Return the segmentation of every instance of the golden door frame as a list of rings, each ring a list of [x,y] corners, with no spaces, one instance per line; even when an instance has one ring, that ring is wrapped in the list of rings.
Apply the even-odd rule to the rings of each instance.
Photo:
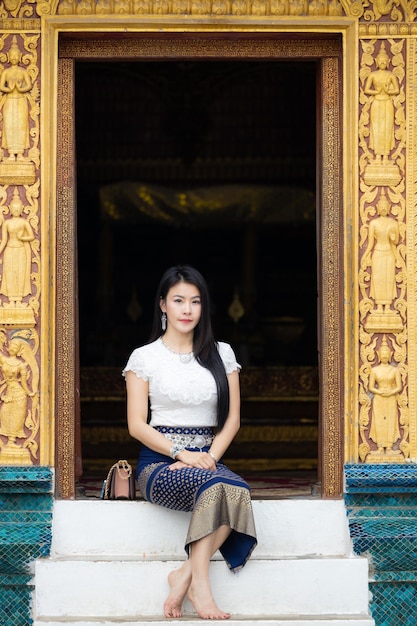
[[[354,19],[340,18],[333,21],[256,19],[250,18],[182,20],[174,17],[157,19],[136,19],[43,17],[42,94],[43,137],[42,192],[44,251],[49,251],[44,266],[43,312],[48,311],[49,338],[43,344],[45,379],[49,379],[49,415],[55,415],[55,429],[49,440],[51,465],[55,465],[57,478],[56,495],[62,498],[75,498],[76,467],[76,417],[79,399],[77,339],[73,329],[77,328],[75,156],[74,133],[74,60],[151,58],[228,59],[313,59],[317,61],[320,87],[318,101],[317,161],[319,289],[319,355],[320,402],[319,472],[323,498],[339,498],[343,490],[344,440],[352,435],[346,425],[350,424],[355,395],[351,378],[347,373],[354,363],[355,328],[352,308],[343,303],[354,301],[352,276],[357,275],[352,239],[354,197],[356,193],[353,164],[357,161],[355,144],[357,121],[356,55],[357,25]],[[55,373],[49,366],[55,362]]]

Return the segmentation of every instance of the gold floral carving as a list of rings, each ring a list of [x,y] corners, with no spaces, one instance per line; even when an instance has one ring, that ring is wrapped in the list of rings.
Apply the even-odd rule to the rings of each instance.
[[[14,18],[26,18],[34,15],[34,7],[36,0],[3,0],[0,6],[0,18],[6,18],[10,16]]]
[[[34,329],[7,331],[0,328],[0,463],[8,465],[30,465],[38,458],[39,412],[39,370],[36,358],[39,346],[38,337]]]
[[[365,21],[377,21],[385,18],[394,21],[392,22],[409,21],[414,21],[417,14],[417,2],[414,0],[372,0],[374,1],[363,0],[361,4],[364,6],[363,17]]]

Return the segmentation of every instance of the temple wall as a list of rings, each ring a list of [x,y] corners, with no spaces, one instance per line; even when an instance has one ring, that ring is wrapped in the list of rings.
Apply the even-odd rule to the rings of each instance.
[[[56,150],[57,122],[57,37],[59,32],[125,32],[202,30],[212,31],[340,33],[343,41],[343,180],[340,199],[343,207],[343,265],[334,281],[343,281],[343,343],[337,360],[331,342],[325,358],[341,367],[344,413],[341,417],[344,454],[327,458],[330,465],[354,464],[366,477],[410,469],[417,460],[416,382],[417,378],[417,186],[417,101],[417,3],[406,0],[99,0],[27,1],[5,0],[0,7],[0,227],[0,466],[28,468],[21,480],[22,489],[32,494],[33,484],[27,477],[39,467],[55,467],[55,432],[70,448],[75,446],[72,407],[56,396],[57,376],[64,380],[74,368],[74,352],[56,346],[57,289],[64,293],[75,289],[66,247],[56,251],[56,231],[61,228],[62,240],[71,246],[71,233],[55,208],[74,194],[74,182],[66,178]],[[60,311],[59,324],[70,335],[72,312]],[[71,94],[59,104],[70,117],[72,112]],[[57,262],[64,266],[61,285],[57,285]],[[328,439],[334,437],[333,423],[323,430]],[[60,458],[61,469],[68,469],[71,459]],[[327,151],[332,149],[334,136],[325,137]]]

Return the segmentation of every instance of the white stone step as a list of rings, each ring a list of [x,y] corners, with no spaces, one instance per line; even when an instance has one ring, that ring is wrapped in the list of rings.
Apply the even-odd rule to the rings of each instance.
[[[367,563],[365,559],[336,557],[330,558],[274,559],[270,561],[252,559],[239,574],[230,573],[225,564],[219,561],[212,563],[210,573],[214,595],[219,606],[226,611],[257,617],[277,614],[286,615],[366,615],[368,604],[367,575]],[[120,618],[133,620],[138,617],[161,618],[163,603],[168,593],[167,578],[169,571],[179,566],[177,561],[61,561],[43,560],[36,564],[36,587],[35,614],[37,618],[57,619],[66,617],[79,618]],[[192,614],[191,608],[185,602],[185,612]]]
[[[164,620],[162,606],[168,592],[167,574],[185,558],[184,542],[190,514],[171,511],[141,501],[131,502],[83,501],[57,501],[54,507],[52,557],[36,561],[35,567],[34,626],[117,626],[136,626],[174,623],[201,624],[188,602],[184,603],[185,618],[181,620]],[[219,606],[233,615],[226,623],[230,626],[254,625],[261,626],[375,626],[368,614],[368,561],[353,555],[343,501],[305,500],[253,501],[259,543],[246,567],[238,574],[231,574],[220,556],[215,556],[210,573],[214,595]]]
[[[54,509],[52,557],[56,559],[86,557],[114,558],[151,560],[162,558],[166,560],[184,559],[184,543],[190,514],[165,509],[142,501],[133,502],[115,501],[84,501],[56,501]],[[258,544],[254,553],[257,559],[269,559],[277,557],[318,555],[337,556],[352,556],[352,551],[345,508],[342,500],[295,500],[278,500],[254,501],[253,506],[258,538]]]
[[[210,620],[210,624],[221,624],[229,626],[250,626],[254,624],[257,626],[373,626],[374,622],[370,617],[357,616],[348,618],[336,616],[329,616],[324,619],[315,616],[299,618],[300,617],[286,617],[274,616],[257,619],[252,617],[242,616],[237,619],[232,618],[226,621],[214,620]],[[138,617],[134,622],[122,620],[108,621],[109,620],[89,621],[84,620],[75,622],[73,620],[67,621],[41,621],[37,620],[33,622],[33,626],[139,626],[167,626],[167,624],[184,624],[187,626],[201,626],[204,622],[200,619],[184,618],[186,619],[155,619],[149,620]]]

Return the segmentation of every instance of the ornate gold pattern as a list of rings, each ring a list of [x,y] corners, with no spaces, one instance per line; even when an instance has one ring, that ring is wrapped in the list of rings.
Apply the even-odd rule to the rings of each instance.
[[[341,228],[339,213],[340,201],[340,180],[339,165],[341,161],[339,127],[340,92],[337,86],[337,59],[322,59],[322,85],[327,97],[323,101],[322,111],[324,160],[329,168],[323,169],[323,194],[321,210],[322,287],[323,315],[322,353],[323,365],[322,376],[326,383],[322,388],[323,415],[327,415],[322,425],[322,441],[326,443],[323,450],[322,468],[323,496],[334,497],[340,495],[342,468],[342,433],[341,406],[342,382],[340,368],[339,350],[341,345],[341,328],[340,324],[341,308],[339,288],[340,282],[340,267],[338,253]]]
[[[40,41],[39,35],[20,33],[16,34],[5,34],[0,37],[0,105],[2,124],[1,128],[0,173],[0,255],[1,259],[0,296],[0,373],[0,463],[10,465],[29,465],[39,462],[40,417],[39,386],[39,339],[35,327],[39,309],[40,280],[39,211],[38,201],[39,183],[37,172],[40,162],[39,139],[39,69],[38,48]],[[23,9],[20,2],[13,6],[9,1],[7,8],[15,15],[30,15],[30,11]],[[29,21],[16,19],[11,30],[27,25]]]
[[[119,40],[111,40],[89,39],[87,43],[81,40],[68,41],[64,40],[60,45],[59,52],[60,59],[67,57],[77,59],[85,58],[94,59],[140,58],[164,59],[168,57],[193,58],[217,57],[230,59],[248,57],[255,57],[259,59],[277,58],[281,59],[333,57],[338,55],[340,51],[339,43],[333,39],[328,39],[323,41],[302,37],[297,42],[297,46],[290,45],[288,40],[255,37],[248,33],[239,39],[239,45],[227,38],[214,37],[208,33],[203,40],[186,34],[179,37],[175,34],[171,34],[169,39],[164,40],[163,45],[157,45],[155,39],[141,34],[133,39],[125,39],[122,44]]]
[[[363,15],[363,8],[361,0],[223,0],[96,0],[83,0],[79,2],[72,0],[38,0],[37,11],[39,15],[44,15],[57,13],[61,15],[109,15],[113,14],[152,15],[209,15],[213,16],[230,15],[240,16],[245,15],[255,16],[300,17],[304,16],[319,17],[323,16],[334,17],[339,17],[345,14],[355,16]]]
[[[407,227],[406,237],[407,247],[407,275],[412,278],[408,281],[408,299],[407,306],[408,326],[407,330],[408,338],[408,359],[410,374],[408,379],[409,395],[408,394],[410,420],[409,429],[410,457],[415,460],[417,456],[417,383],[416,369],[417,365],[417,282],[415,278],[417,274],[417,187],[415,183],[417,179],[417,99],[415,86],[417,85],[417,43],[416,39],[407,40],[407,58],[408,62],[406,91],[407,115],[407,140],[406,201]]]
[[[416,15],[416,0],[376,0],[372,2],[368,0],[241,0],[83,0],[79,3],[75,0],[37,0],[37,15],[52,15],[56,13],[62,15],[97,15],[102,16],[114,14],[123,15],[167,15],[237,15],[291,17],[324,17],[335,18],[345,15],[370,21],[377,21],[381,19],[389,19],[394,22],[414,20]],[[11,4],[15,2],[20,4],[20,0],[7,0]]]
[[[339,248],[342,229],[341,223],[340,196],[341,183],[340,170],[342,160],[339,116],[341,92],[338,88],[341,49],[329,37],[323,40],[303,38],[292,41],[248,36],[239,38],[239,47],[229,38],[211,37],[209,33],[200,38],[183,36],[179,38],[174,34],[162,39],[140,38],[117,41],[64,41],[60,48],[59,95],[63,104],[58,122],[58,149],[61,156],[61,168],[58,189],[62,189],[71,178],[73,158],[70,142],[73,135],[70,116],[66,117],[66,112],[70,107],[67,94],[72,92],[71,74],[72,58],[107,58],[131,58],[138,55],[144,58],[167,58],[171,56],[189,58],[202,58],[213,55],[220,58],[248,57],[253,58],[320,58],[320,77],[323,90],[321,121],[323,128],[323,165],[321,216],[322,275],[320,280],[323,287],[322,343],[323,347],[323,377],[322,412],[325,417],[321,438],[323,442],[322,473],[323,495],[327,497],[339,497],[342,490],[342,384],[340,368],[342,339],[341,334],[341,294]],[[75,372],[68,367],[73,361],[73,336],[67,332],[65,324],[71,324],[64,316],[73,310],[72,277],[74,261],[66,254],[60,257],[57,301],[59,305],[57,317],[59,323],[57,342],[60,349],[57,397],[59,398],[57,443],[61,495],[74,493],[73,473],[74,455],[74,408]],[[69,238],[75,224],[69,223],[64,230],[63,220],[71,220],[71,204],[59,197],[57,211],[61,224],[58,230],[58,249],[70,247]]]
[[[58,478],[58,487],[60,495],[64,498],[73,497],[75,492],[75,438],[74,425],[76,408],[75,403],[75,338],[73,330],[74,315],[75,263],[73,248],[75,239],[74,202],[74,189],[72,183],[74,154],[72,141],[73,133],[73,99],[72,90],[64,87],[73,82],[73,62],[65,59],[59,64],[58,97],[60,103],[58,125],[59,138],[61,149],[62,166],[58,173],[57,185],[60,192],[57,199],[57,242],[60,258],[58,275],[57,322],[56,328],[58,352],[59,392],[57,396],[57,410],[58,418],[56,427],[57,445],[57,459],[60,470]]]
[[[386,18],[393,22],[408,21],[412,21],[416,19],[417,4],[415,0],[376,0],[370,1],[366,0],[362,0],[362,4],[364,8],[363,19],[367,21],[377,21]]]

